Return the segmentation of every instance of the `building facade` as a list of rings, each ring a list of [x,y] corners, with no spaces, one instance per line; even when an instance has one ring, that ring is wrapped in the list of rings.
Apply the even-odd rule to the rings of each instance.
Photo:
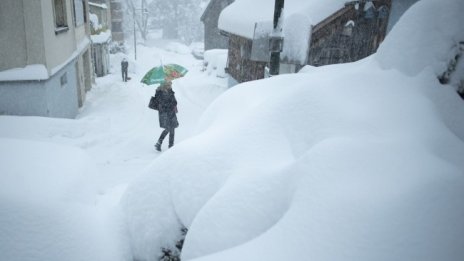
[[[385,38],[388,32],[405,11],[418,0],[378,0],[374,1],[366,0],[354,0],[341,3],[340,8],[311,26],[307,32],[300,31],[300,34],[309,33],[306,59],[302,62],[295,59],[290,59],[281,54],[280,73],[291,73],[296,72],[306,64],[317,66],[357,61],[374,53]],[[228,46],[228,61],[226,70],[231,77],[230,85],[266,77],[266,68],[269,64],[269,35],[260,36],[261,38],[241,36],[227,31],[220,32],[228,37],[229,41]],[[259,32],[260,24],[256,21],[254,30]],[[288,39],[284,39],[284,47],[289,44]]]
[[[84,103],[86,91],[90,90],[93,80],[89,38],[90,32],[87,13],[88,7],[87,0],[44,0],[40,1],[20,0],[1,0],[0,5],[0,40],[1,44],[0,49],[0,114],[13,115],[26,115],[73,118],[77,115],[78,109]]]
[[[344,7],[314,26],[312,30],[308,64],[318,66],[356,61],[375,53],[380,44],[384,39],[386,35],[389,16],[391,8],[391,0],[380,0],[373,2],[360,0],[346,3]]]
[[[92,50],[92,58],[94,67],[94,71],[97,77],[101,77],[106,75],[109,73],[110,63],[109,52],[111,40],[111,14],[109,6],[109,0],[89,0],[89,11],[91,32]]]

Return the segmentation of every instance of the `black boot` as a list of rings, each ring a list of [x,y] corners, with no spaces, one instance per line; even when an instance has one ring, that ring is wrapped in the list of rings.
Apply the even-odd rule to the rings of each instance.
[[[161,134],[159,138],[157,144],[156,142],[155,147],[157,151],[161,151],[161,146],[163,142],[164,139],[169,132],[169,131],[165,129]]]
[[[156,150],[161,152],[161,142],[160,144],[159,142],[155,144],[155,148]]]

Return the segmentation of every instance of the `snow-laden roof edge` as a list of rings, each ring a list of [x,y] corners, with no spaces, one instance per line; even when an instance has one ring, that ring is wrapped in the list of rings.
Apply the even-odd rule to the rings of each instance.
[[[254,0],[253,2],[246,0],[237,0],[222,11],[219,18],[218,25],[219,29],[226,32],[248,38],[253,40],[255,24],[258,23],[268,23],[273,21],[274,4],[274,0]],[[324,1],[316,0],[286,0],[284,7],[284,17],[287,18],[295,14],[305,15],[311,21],[310,24],[315,25],[338,10],[344,7],[346,0],[328,0]]]

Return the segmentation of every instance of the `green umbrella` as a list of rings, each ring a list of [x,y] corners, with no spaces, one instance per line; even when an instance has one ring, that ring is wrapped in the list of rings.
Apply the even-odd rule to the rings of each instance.
[[[155,67],[148,71],[142,79],[141,82],[148,85],[159,84],[165,82],[166,80],[170,81],[177,78],[183,77],[188,71],[187,69],[179,65],[175,64],[165,64],[167,65],[163,65]]]

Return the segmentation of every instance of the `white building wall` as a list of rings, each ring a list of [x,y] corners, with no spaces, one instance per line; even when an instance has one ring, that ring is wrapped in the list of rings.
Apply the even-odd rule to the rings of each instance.
[[[0,38],[1,42],[0,49],[0,77],[2,72],[14,68],[21,68],[34,64],[43,64],[48,72],[48,79],[38,80],[9,79],[8,81],[0,81],[0,114],[19,115],[26,115],[73,118],[77,115],[78,107],[82,105],[85,98],[85,92],[91,88],[92,80],[92,71],[88,22],[76,28],[74,21],[73,0],[66,0],[66,11],[68,30],[59,33],[55,33],[55,26],[53,0],[0,0]],[[87,1],[85,3],[88,9]]]
[[[0,44],[1,42],[0,51],[0,71],[12,68],[23,67],[26,65],[26,58],[27,56],[25,51],[26,47],[26,35],[24,30],[23,7],[23,1],[13,0],[0,0]]]
[[[42,21],[44,15],[41,11],[41,1],[22,0],[24,8],[24,19],[25,25],[24,29],[26,33],[26,55],[27,53],[26,62],[27,65],[34,64],[46,64],[44,40],[43,28],[42,24],[37,21]]]
[[[67,0],[66,2],[67,22],[69,27],[68,31],[63,32],[56,34],[55,31],[55,25],[53,9],[53,0],[42,0],[43,19],[42,23],[43,29],[46,63],[46,66],[50,73],[53,68],[63,65],[73,53],[77,46],[75,41],[73,20],[72,5],[71,1]]]

